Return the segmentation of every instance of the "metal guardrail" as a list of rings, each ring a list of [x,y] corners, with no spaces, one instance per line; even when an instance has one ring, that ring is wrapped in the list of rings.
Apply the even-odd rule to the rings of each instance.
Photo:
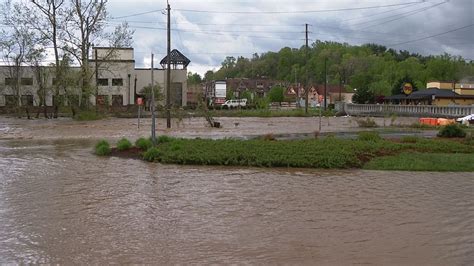
[[[416,117],[427,116],[431,116],[453,118],[466,116],[474,113],[474,106],[444,106],[422,105],[400,105],[378,104],[344,104],[344,111],[348,114],[353,116],[364,115],[373,115],[378,116],[394,114],[402,116],[412,116]]]

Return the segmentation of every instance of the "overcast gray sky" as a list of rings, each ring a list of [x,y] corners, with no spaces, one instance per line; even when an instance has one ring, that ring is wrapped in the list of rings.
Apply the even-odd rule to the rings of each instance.
[[[304,43],[304,24],[308,22],[310,43],[316,40],[346,42],[350,44],[379,43],[398,50],[404,49],[426,55],[448,53],[474,60],[474,0],[388,0],[384,1],[368,0],[265,0],[261,1],[251,0],[170,0],[172,12],[172,48],[176,48],[188,57],[192,62],[188,69],[201,74],[210,69],[218,69],[225,56],[241,56],[248,57],[255,53],[279,50],[284,47],[300,48]],[[131,27],[136,30],[134,37],[135,58],[139,67],[149,66],[150,54],[152,50],[156,55],[156,64],[166,53],[166,29],[165,0],[108,0],[108,15],[113,18],[107,23],[112,27],[123,21],[128,21]]]

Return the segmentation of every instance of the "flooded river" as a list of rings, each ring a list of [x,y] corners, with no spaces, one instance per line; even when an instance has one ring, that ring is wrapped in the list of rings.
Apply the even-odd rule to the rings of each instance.
[[[360,170],[332,171],[289,169],[230,168],[163,165],[118,158],[99,158],[91,154],[93,143],[87,140],[76,141],[32,140],[0,140],[0,263],[59,263],[66,264],[103,263],[204,264],[341,264],[468,265],[474,261],[474,173],[421,173],[364,171]]]

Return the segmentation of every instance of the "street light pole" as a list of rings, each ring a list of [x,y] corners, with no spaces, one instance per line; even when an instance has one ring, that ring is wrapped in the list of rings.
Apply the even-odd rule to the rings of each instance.
[[[151,136],[153,144],[156,145],[156,134],[155,115],[155,104],[154,85],[154,55],[152,52],[151,57],[151,102],[152,122],[151,132]]]
[[[167,83],[166,104],[166,110],[167,124],[167,128],[171,128],[171,116],[170,111],[171,99],[170,95],[171,91],[170,86],[171,86],[170,77],[171,54],[170,55],[171,47],[170,49],[171,44],[170,23],[170,15],[171,9],[168,1],[167,6]]]

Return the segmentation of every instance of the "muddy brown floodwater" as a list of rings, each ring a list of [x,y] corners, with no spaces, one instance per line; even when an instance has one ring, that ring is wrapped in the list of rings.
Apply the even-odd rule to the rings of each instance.
[[[427,173],[366,171],[358,170],[336,171],[289,169],[202,167],[167,165],[117,158],[98,158],[92,154],[93,140],[0,140],[0,263],[123,264],[299,264],[448,265],[471,265],[474,260],[474,175],[470,173]]]

